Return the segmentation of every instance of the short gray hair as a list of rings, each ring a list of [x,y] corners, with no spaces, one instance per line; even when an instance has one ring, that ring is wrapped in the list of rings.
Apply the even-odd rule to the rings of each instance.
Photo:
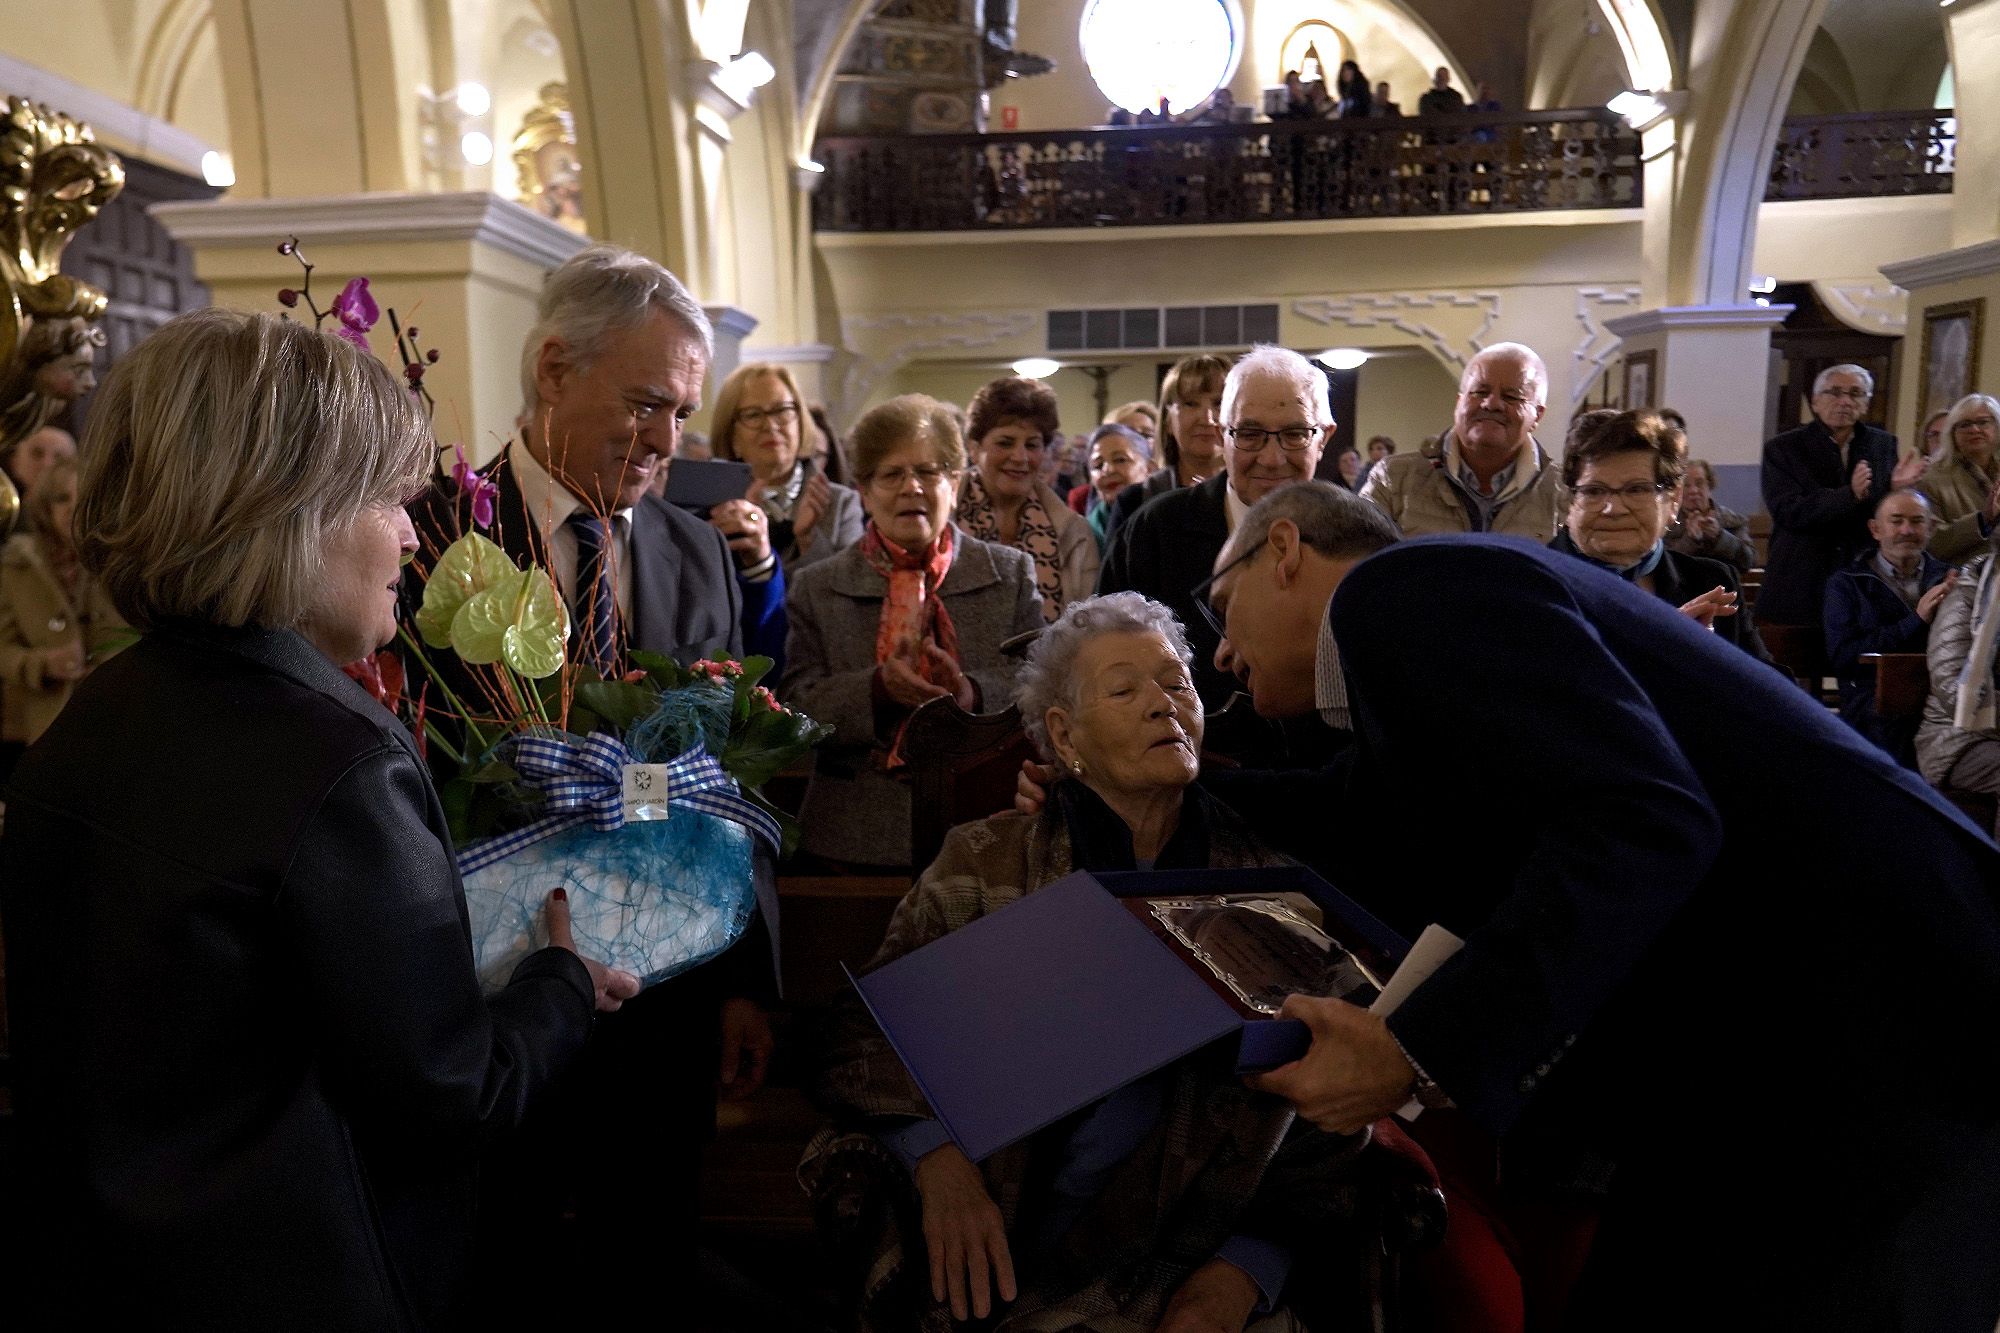
[[[1025,731],[1044,760],[1054,759],[1046,724],[1046,714],[1051,707],[1076,707],[1075,663],[1085,643],[1101,634],[1125,632],[1158,634],[1184,664],[1192,664],[1193,655],[1179,621],[1169,608],[1136,592],[1124,591],[1087,598],[1073,603],[1034,640],[1016,677],[1015,698]]]
[[[524,412],[532,418],[539,406],[537,371],[542,346],[552,337],[563,343],[574,365],[587,367],[600,353],[608,336],[643,326],[657,310],[698,338],[708,361],[714,360],[714,335],[707,314],[685,285],[662,265],[638,253],[614,245],[597,244],[580,251],[548,276],[538,303],[537,320],[524,341],[520,362]]]
[[[428,424],[406,385],[374,356],[333,335],[273,316],[207,308],[171,319],[118,360],[94,400],[81,450],[76,527],[81,564],[96,574],[126,620],[142,630],[168,619],[189,619],[227,627],[295,628],[313,611],[324,590],[326,544],[368,508],[401,504],[418,489],[438,458]]]
[[[1816,397],[1826,389],[1826,385],[1830,377],[1839,374],[1850,375],[1859,378],[1865,395],[1872,399],[1875,386],[1874,378],[1871,372],[1862,366],[1850,363],[1830,367],[1820,372],[1813,382],[1812,396]]]
[[[1357,559],[1370,555],[1400,540],[1399,528],[1376,506],[1344,488],[1323,481],[1309,480],[1281,487],[1249,509],[1218,558],[1218,567],[1266,544],[1272,526],[1283,519],[1296,525],[1303,544],[1329,559]]]
[[[1468,361],[1460,379],[1461,391],[1472,377],[1475,367],[1487,361],[1508,361],[1523,367],[1535,387],[1535,403],[1545,406],[1548,398],[1549,376],[1545,361],[1535,350],[1525,344],[1517,342],[1502,342],[1483,348]]]
[[[1253,377],[1266,376],[1287,381],[1304,394],[1319,418],[1314,425],[1323,427],[1334,423],[1326,375],[1303,356],[1289,349],[1270,344],[1260,344],[1255,346],[1231,367],[1225,379],[1222,394],[1222,411],[1224,426],[1228,424],[1231,407],[1246,381]]]

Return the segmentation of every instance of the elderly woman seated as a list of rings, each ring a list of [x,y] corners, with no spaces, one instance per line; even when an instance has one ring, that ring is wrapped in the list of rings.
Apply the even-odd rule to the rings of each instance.
[[[850,991],[833,1017],[816,1082],[816,1099],[835,1119],[809,1146],[801,1172],[820,1218],[848,1233],[836,1237],[864,1287],[859,1304],[863,1330],[936,1330],[1014,1302],[991,1327],[999,1329],[1240,1329],[1279,1300],[1293,1258],[1324,1261],[1354,1210],[1353,1172],[1368,1140],[1293,1130],[1289,1107],[1244,1088],[1227,1063],[1196,1054],[975,1165],[947,1137],[890,1045]],[[1032,648],[1018,695],[1031,738],[1066,774],[1039,815],[1004,814],[957,829],[896,912],[871,968],[881,966],[1079,869],[1267,867],[1283,861],[1195,783],[1204,719],[1181,629],[1165,607],[1129,591],[1074,603]]]
[[[781,693],[788,702],[835,729],[836,737],[819,751],[800,817],[806,852],[848,867],[906,868],[910,860],[911,797],[900,740],[911,711],[933,698],[950,695],[967,713],[1002,706],[1012,691],[1015,663],[1000,652],[1003,641],[1043,626],[1033,561],[1021,552],[969,537],[950,521],[966,461],[958,426],[946,406],[923,395],[906,395],[866,412],[854,429],[849,444],[867,518],[862,540],[796,573],[788,595],[789,634]]]
[[[1548,544],[1599,566],[1668,603],[1758,659],[1770,661],[1747,608],[1740,605],[1740,587],[1734,568],[1720,560],[1680,553],[1669,548],[1663,537],[1680,506],[1687,469],[1685,435],[1658,415],[1645,410],[1610,414],[1601,411],[1586,414],[1573,424],[1562,465],[1562,481],[1569,500],[1563,527]]]

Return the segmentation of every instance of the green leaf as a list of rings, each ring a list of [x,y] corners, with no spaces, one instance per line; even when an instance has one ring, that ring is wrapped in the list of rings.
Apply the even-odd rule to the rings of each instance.
[[[451,630],[455,617],[468,600],[517,572],[514,563],[499,546],[474,531],[455,540],[444,552],[425,583],[423,603],[415,619],[418,630],[425,643],[434,648],[452,647]]]
[[[465,782],[477,784],[515,782],[522,780],[522,775],[511,765],[496,759],[489,759],[482,764],[459,775]]]
[[[562,668],[568,616],[546,573],[534,567],[500,578],[491,586],[473,595],[459,608],[451,624],[450,645],[464,661],[475,665],[504,661],[508,667],[531,680],[550,676]]]
[[[738,682],[739,691],[746,694],[766,677],[774,666],[774,660],[766,656],[751,656],[743,659],[740,663],[743,673]]]
[[[642,670],[663,689],[677,688],[687,682],[688,672],[668,656],[641,649],[630,649],[626,655],[634,668]]]
[[[621,736],[638,721],[652,714],[659,705],[658,693],[646,685],[619,681],[602,681],[576,686],[573,699],[596,715],[603,728]]]

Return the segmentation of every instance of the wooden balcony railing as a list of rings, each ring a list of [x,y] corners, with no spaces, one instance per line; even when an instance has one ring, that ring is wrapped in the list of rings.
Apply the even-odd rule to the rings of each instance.
[[[1045,133],[822,139],[816,151],[827,172],[814,198],[815,227],[826,232],[968,231],[1510,213],[1535,210],[1626,208],[1642,203],[1638,136],[1620,118],[1596,109],[1509,114],[1102,129]]]
[[[1956,121],[1951,109],[1903,112],[1842,114],[1791,118],[1785,122],[1776,145],[1766,201],[1950,193],[1953,181]]]

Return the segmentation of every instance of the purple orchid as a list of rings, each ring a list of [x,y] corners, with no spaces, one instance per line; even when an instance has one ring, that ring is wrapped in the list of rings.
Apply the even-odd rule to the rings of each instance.
[[[466,459],[461,445],[454,445],[455,464],[452,470],[452,477],[460,492],[470,496],[475,525],[480,528],[489,527],[494,519],[498,486],[475,471]]]
[[[368,348],[367,333],[379,319],[380,311],[369,291],[368,278],[356,277],[348,282],[332,303],[329,311],[337,320],[335,334],[364,349]]]

